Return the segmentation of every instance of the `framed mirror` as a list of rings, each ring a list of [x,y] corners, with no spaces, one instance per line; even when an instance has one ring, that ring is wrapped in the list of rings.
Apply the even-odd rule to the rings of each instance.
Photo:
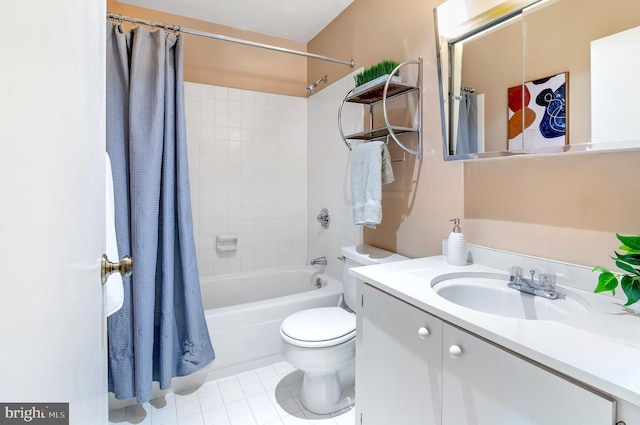
[[[600,151],[640,148],[640,108],[634,105],[640,97],[640,86],[634,77],[640,67],[640,3],[636,0],[472,0],[448,0],[434,10],[440,84],[442,126],[445,160],[462,160],[545,153]]]

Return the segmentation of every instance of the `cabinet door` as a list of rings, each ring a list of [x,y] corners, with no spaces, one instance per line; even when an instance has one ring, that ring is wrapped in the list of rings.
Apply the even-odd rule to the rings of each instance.
[[[368,285],[359,283],[358,288],[359,307],[357,312],[356,385],[356,422],[365,425],[440,425],[442,350],[442,321],[412,306]]]
[[[443,425],[565,425],[569,424],[592,425],[614,424],[615,405],[613,401],[599,394],[577,385],[508,352],[455,327],[443,324]]]

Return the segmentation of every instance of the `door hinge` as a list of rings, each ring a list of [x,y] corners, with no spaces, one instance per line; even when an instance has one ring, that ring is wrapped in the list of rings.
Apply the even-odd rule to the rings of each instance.
[[[362,413],[360,413],[360,424],[362,425],[363,421]]]

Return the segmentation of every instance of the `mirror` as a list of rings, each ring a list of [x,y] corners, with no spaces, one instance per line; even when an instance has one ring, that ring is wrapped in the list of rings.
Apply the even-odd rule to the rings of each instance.
[[[472,0],[448,0],[434,10],[440,84],[442,126],[445,160],[461,160],[531,154],[640,148],[640,109],[634,104],[640,95],[640,87],[634,77],[640,65],[640,5],[636,0]]]

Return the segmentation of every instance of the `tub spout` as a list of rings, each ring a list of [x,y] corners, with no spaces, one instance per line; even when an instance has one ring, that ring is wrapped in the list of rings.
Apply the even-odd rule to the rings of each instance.
[[[327,265],[327,257],[323,256],[324,257],[319,257],[311,260],[309,264],[312,265]]]

